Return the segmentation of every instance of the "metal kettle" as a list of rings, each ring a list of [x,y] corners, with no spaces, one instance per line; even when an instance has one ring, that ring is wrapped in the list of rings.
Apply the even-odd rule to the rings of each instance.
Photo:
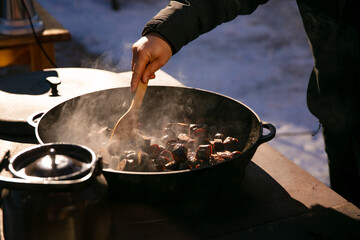
[[[4,236],[6,240],[19,239],[31,240],[50,239],[107,239],[110,231],[111,220],[108,199],[108,188],[107,183],[102,173],[101,160],[97,159],[94,152],[86,147],[72,144],[57,143],[40,145],[25,150],[8,159],[4,157],[0,165],[8,169],[12,177],[0,175],[0,187],[3,188],[2,193],[3,225]]]
[[[32,26],[35,32],[38,32],[44,29],[43,23],[38,15],[35,10],[34,5],[32,0],[0,0],[0,34],[7,35],[19,35],[28,34],[32,32]]]

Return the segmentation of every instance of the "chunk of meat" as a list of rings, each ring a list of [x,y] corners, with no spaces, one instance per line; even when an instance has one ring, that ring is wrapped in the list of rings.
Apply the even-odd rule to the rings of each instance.
[[[196,158],[200,160],[202,160],[206,162],[209,161],[210,157],[212,153],[212,146],[208,144],[209,145],[199,145],[199,146],[196,152]]]
[[[224,141],[223,143],[226,150],[231,151],[239,151],[242,149],[240,149],[241,147],[239,142],[238,139],[231,137],[227,137]]]
[[[173,151],[171,153],[173,158],[175,162],[185,162],[187,159],[187,155],[188,151],[187,147],[182,144],[176,144]]]

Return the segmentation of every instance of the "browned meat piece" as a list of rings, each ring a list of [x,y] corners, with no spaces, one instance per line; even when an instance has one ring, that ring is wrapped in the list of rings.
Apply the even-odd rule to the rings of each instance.
[[[137,163],[138,159],[138,153],[137,155],[136,151],[130,150],[132,151],[124,151],[121,155],[121,159],[132,159],[136,161]]]
[[[191,139],[189,135],[185,133],[180,133],[177,138],[179,142],[185,144]]]
[[[209,161],[210,157],[212,153],[212,146],[210,145],[199,145],[199,146],[196,152],[196,159],[201,160],[203,160],[205,162]]]
[[[219,155],[217,154],[212,154],[210,158],[209,164],[210,163],[212,165],[214,165],[222,162],[226,160]]]
[[[227,137],[224,141],[224,143],[223,141],[226,150],[231,151],[239,151],[241,150],[240,147],[239,141],[235,138],[231,137]]]
[[[165,146],[166,144],[169,140],[174,139],[172,138],[168,135],[164,135],[161,137],[161,141]]]
[[[188,151],[187,147],[182,144],[176,144],[173,151],[171,152],[172,156],[173,159],[177,162],[185,162],[187,159],[187,155]]]
[[[168,139],[165,143],[164,141],[165,146],[165,150],[166,149],[170,151],[172,151],[174,147],[175,144],[176,146],[177,142],[178,144],[177,139]]]
[[[172,157],[172,155],[170,151],[165,150],[161,152],[160,155],[161,156],[163,156],[167,158],[171,161],[173,160]]]
[[[193,168],[197,168],[201,166],[201,161],[199,160],[195,157],[195,153],[191,154],[189,157],[188,155],[188,160],[186,162],[191,169]]]
[[[160,145],[159,146],[159,147],[161,151],[160,152],[164,151],[165,150],[166,150],[164,146]]]
[[[167,147],[167,150],[171,152],[175,149],[177,144],[179,143],[175,142],[173,143]]]
[[[232,152],[226,151],[222,152],[217,152],[217,155],[224,159],[225,160],[229,160],[234,157],[233,156]]]
[[[165,167],[166,164],[170,162],[169,158],[168,158],[164,156],[159,156],[158,158],[154,159],[154,163],[155,163],[162,167]]]
[[[191,139],[187,142],[186,146],[189,147],[187,148],[193,151],[195,151],[197,149],[198,145],[196,141],[194,140],[196,139]]]
[[[241,155],[241,151],[233,151],[232,154],[232,158],[234,158],[240,155]]]
[[[192,135],[192,138],[194,138],[196,142],[197,141],[199,145],[204,144],[208,144],[209,142],[209,138],[208,134],[206,130],[202,128],[198,128],[200,129],[195,130]]]
[[[200,123],[198,124],[190,124],[189,127],[189,135],[192,136],[192,135],[196,130],[201,128],[202,129],[207,129],[207,125],[206,124],[202,124]]]
[[[223,143],[222,139],[213,139],[215,140],[211,141],[211,143],[213,146],[213,152],[215,153],[219,151],[224,151],[225,149],[225,147]]]
[[[170,162],[165,165],[165,169],[168,170],[175,171],[179,170],[180,164],[180,162],[172,161]]]
[[[200,125],[194,124],[190,124],[189,127],[189,135],[191,136],[195,130],[196,130],[201,127],[198,126]]]
[[[118,164],[116,169],[122,171],[132,171],[136,170],[136,166],[135,161],[134,159],[122,159]]]
[[[225,136],[221,133],[217,133],[214,135],[214,139],[219,139],[224,140],[225,138]]]
[[[137,161],[138,161],[137,165],[138,171],[148,171],[149,166],[150,167],[152,162],[150,157],[149,154],[146,153],[142,151],[139,151],[138,154]]]
[[[158,144],[151,144],[149,150],[149,152],[150,158],[154,158],[154,159],[159,157],[162,150]]]

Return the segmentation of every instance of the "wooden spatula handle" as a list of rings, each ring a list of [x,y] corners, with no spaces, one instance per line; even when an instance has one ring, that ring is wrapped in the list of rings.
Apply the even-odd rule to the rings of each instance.
[[[113,132],[110,138],[110,141],[115,138],[116,139],[125,139],[131,137],[132,134],[133,136],[134,131],[137,127],[139,116],[139,114],[143,99],[148,85],[141,82],[139,82],[137,89],[130,106],[128,110],[118,121],[115,126],[113,130]]]
[[[132,104],[133,105],[132,108],[136,108],[134,109],[139,110],[141,106],[142,102],[146,92],[147,86],[147,85],[140,81],[136,90],[135,96],[134,96]]]

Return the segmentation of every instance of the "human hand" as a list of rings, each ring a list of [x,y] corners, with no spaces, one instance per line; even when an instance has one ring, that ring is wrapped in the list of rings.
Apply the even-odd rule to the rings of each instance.
[[[131,92],[135,92],[137,88],[139,81],[141,81],[146,84],[151,79],[155,78],[155,72],[158,70],[168,62],[172,55],[172,50],[170,45],[160,34],[152,32],[141,38],[135,43],[132,48],[133,52],[132,63],[131,62],[132,69]]]

